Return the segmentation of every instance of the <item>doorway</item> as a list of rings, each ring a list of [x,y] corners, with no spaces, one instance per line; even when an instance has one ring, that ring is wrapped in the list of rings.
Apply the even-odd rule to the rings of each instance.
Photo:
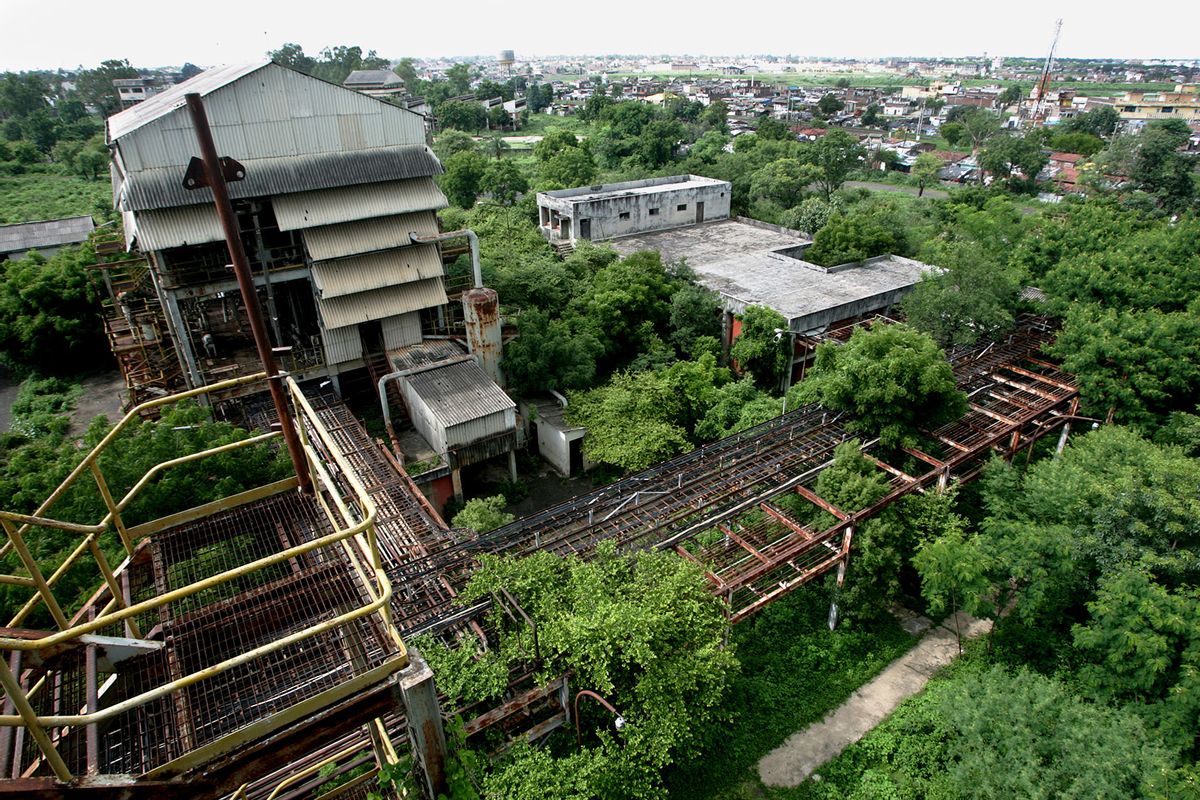
[[[579,222],[579,239],[590,240],[591,236],[591,230],[590,219],[581,219]]]
[[[695,223],[702,223],[704,220],[704,207],[705,205],[703,201],[698,201],[696,204],[696,212]]]

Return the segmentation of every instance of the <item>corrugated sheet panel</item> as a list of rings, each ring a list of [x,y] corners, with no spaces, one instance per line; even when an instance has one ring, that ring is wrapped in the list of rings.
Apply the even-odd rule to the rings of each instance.
[[[410,418],[414,427],[431,446],[439,453],[447,453],[446,431],[428,405],[419,398],[414,389],[407,381],[401,380],[399,383]]]
[[[454,341],[445,339],[428,339],[411,345],[398,348],[389,348],[388,357],[392,369],[398,371],[407,370],[417,367],[432,364],[465,355],[467,350]]]
[[[336,364],[354,361],[362,357],[363,348],[358,328],[353,326],[338,328],[328,329],[323,332],[323,340],[327,363]]]
[[[404,247],[331,261],[315,262],[312,271],[319,295],[325,299],[433,278],[440,278],[443,274],[442,260],[436,245],[411,245]]]
[[[0,226],[0,253],[23,252],[32,249],[54,247],[86,241],[94,227],[93,219],[89,216],[78,216],[45,221],[29,222]]]
[[[318,299],[318,308],[325,327],[331,329],[370,321],[446,304],[448,300],[441,279],[431,279],[328,299]]]
[[[287,195],[274,198],[273,203],[279,228],[283,230],[301,229],[379,217],[445,208],[449,203],[430,177],[405,180]]]
[[[416,344],[422,341],[422,331],[419,311],[386,318],[381,321],[385,349],[390,350]]]
[[[158,119],[185,105],[185,95],[194,92],[206,96],[217,89],[270,64],[269,59],[251,63],[219,66],[199,74],[128,109],[122,111],[108,118],[107,123],[108,137],[111,142],[154,120]]]
[[[188,113],[184,108],[183,92],[201,88],[218,152],[241,160],[293,156],[425,143],[422,119],[418,114],[277,65],[264,63],[215,69],[131,109],[129,116],[116,115],[109,124],[110,141],[115,143],[131,173],[152,167],[184,167],[196,152],[196,141]]]
[[[515,429],[515,407],[477,417],[446,428],[446,444],[449,449],[485,440]],[[504,392],[497,387],[501,394]]]
[[[317,261],[383,250],[410,244],[409,234],[414,232],[422,236],[436,235],[439,231],[436,215],[431,211],[426,211],[305,229],[304,238],[309,257]]]
[[[265,197],[315,190],[427,177],[443,173],[440,163],[428,147],[421,145],[402,145],[364,150],[240,160],[246,171],[245,179],[227,184],[231,199]],[[124,189],[124,202],[130,210],[144,210],[213,203],[212,191],[206,188],[190,190],[182,186],[183,167],[171,166],[135,171],[128,176]],[[244,126],[245,135],[254,135],[255,126]]]
[[[499,433],[506,429],[504,425],[505,412],[515,410],[515,403],[491,378],[487,376],[474,360],[463,360],[455,363],[418,372],[402,379],[411,386],[423,403],[429,407],[443,427],[449,428],[493,415],[499,415],[500,421],[493,424],[489,430],[473,438]]]
[[[138,212],[134,214],[137,225],[136,237],[142,251],[162,250],[166,248],[220,241],[224,239],[222,227],[213,206],[191,206],[187,207]]]

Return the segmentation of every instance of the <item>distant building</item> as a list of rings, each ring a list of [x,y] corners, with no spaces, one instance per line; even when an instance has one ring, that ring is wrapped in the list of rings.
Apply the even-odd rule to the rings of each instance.
[[[63,247],[83,243],[88,239],[95,226],[90,216],[79,216],[60,219],[14,224],[0,226],[0,261],[24,258],[29,251],[34,250],[44,256],[49,257]]]
[[[122,108],[128,108],[144,101],[170,87],[170,82],[161,77],[140,78],[113,79],[113,84],[117,91]]]
[[[1174,92],[1127,92],[1112,102],[1122,119],[1137,124],[1160,119],[1181,119],[1187,122],[1200,122],[1200,84],[1177,84]]]
[[[727,218],[730,214],[731,186],[729,182],[693,175],[674,176],[537,193],[541,234],[552,241],[574,242],[578,239],[605,239],[696,224],[707,220]]]
[[[355,70],[343,81],[343,86],[373,97],[403,97],[405,90],[403,81],[394,71],[378,69],[379,70]]]

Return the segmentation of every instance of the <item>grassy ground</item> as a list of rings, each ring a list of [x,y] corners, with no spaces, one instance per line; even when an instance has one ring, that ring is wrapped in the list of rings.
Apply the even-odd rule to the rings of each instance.
[[[588,124],[574,116],[561,117],[561,116],[539,113],[537,114],[530,114],[527,122],[523,128],[514,135],[541,135],[552,129],[573,131],[578,134],[586,134],[589,128]]]
[[[111,185],[107,175],[95,181],[70,176],[41,174],[0,176],[0,225],[91,214],[99,224],[111,214],[112,199]]]
[[[858,742],[849,746],[837,757],[823,766],[817,773],[821,780],[810,779],[794,789],[778,788],[766,790],[763,796],[775,800],[838,800],[849,797],[890,797],[894,795],[872,793],[869,786],[878,774],[894,773],[898,766],[920,764],[924,755],[921,741],[914,739],[903,730],[913,720],[919,718],[930,691],[937,692],[941,686],[981,668],[986,662],[985,658],[971,657],[970,652],[978,654],[984,643],[976,642],[968,646],[968,656],[961,658],[935,675],[922,693],[905,700],[892,714]]]
[[[792,734],[817,721],[914,644],[915,640],[890,619],[867,625],[844,625],[832,633],[826,627],[830,595],[818,585],[801,589],[733,630],[731,639],[742,666],[725,703],[728,723],[709,730],[707,743],[693,763],[681,764],[667,775],[670,797],[691,800],[728,800],[762,796],[764,790],[757,777],[756,762]]]

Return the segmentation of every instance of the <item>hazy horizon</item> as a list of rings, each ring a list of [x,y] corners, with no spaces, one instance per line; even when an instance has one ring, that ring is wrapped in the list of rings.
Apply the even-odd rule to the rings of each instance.
[[[1065,18],[1057,56],[1063,58],[1192,61],[1200,57],[1193,33],[1200,18],[1200,4],[1170,10],[1170,25],[1162,25],[1164,17],[1108,12],[1082,0],[1068,0],[1050,5],[1029,0],[1011,0],[1000,15],[983,8],[940,11],[923,20],[892,12],[897,6],[872,0],[855,6],[851,13],[828,7],[798,9],[794,5],[769,2],[739,13],[678,10],[624,0],[613,0],[601,9],[571,17],[569,11],[546,8],[515,9],[477,0],[464,0],[449,16],[440,5],[372,9],[370,19],[331,12],[316,3],[266,0],[253,4],[214,0],[191,18],[147,0],[127,0],[118,12],[54,31],[63,9],[33,0],[0,0],[0,16],[6,36],[0,37],[0,70],[22,71],[90,68],[107,59],[127,59],[138,68],[177,67],[187,62],[202,66],[258,60],[287,42],[296,42],[311,56],[328,46],[356,45],[394,60],[405,57],[459,59],[494,55],[503,49],[515,49],[518,59],[619,55],[728,57],[761,56],[843,59],[920,59],[992,57],[1045,58],[1057,16]]]

